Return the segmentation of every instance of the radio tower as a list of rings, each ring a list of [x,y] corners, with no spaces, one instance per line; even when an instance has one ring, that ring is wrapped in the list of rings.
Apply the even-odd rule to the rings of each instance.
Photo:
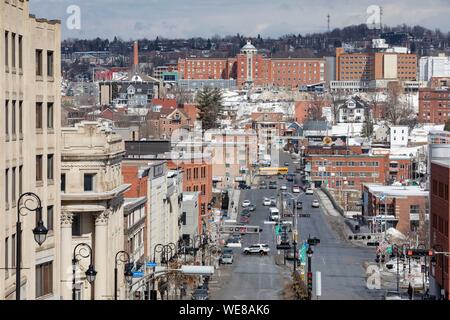
[[[329,34],[330,31],[330,14],[327,14],[327,28]]]
[[[383,11],[383,7],[380,6],[380,33],[382,33],[383,28],[382,21]]]

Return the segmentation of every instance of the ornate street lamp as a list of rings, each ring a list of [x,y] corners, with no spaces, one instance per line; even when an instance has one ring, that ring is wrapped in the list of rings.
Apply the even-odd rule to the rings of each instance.
[[[118,263],[121,262],[125,264],[124,273],[125,279],[128,284],[131,284],[133,275],[132,270],[134,264],[130,262],[130,257],[128,253],[124,251],[120,251],[116,253],[115,259],[114,280],[114,300],[117,300],[118,274]]]
[[[87,281],[91,284],[95,281],[96,276],[97,272],[94,267],[93,263],[93,259],[92,248],[86,243],[80,243],[75,246],[73,253],[72,265],[73,267],[73,279],[72,296],[72,300],[76,300],[76,285],[75,287],[76,279],[76,263],[80,260],[77,260],[77,250],[79,247],[78,255],[82,257],[83,258],[90,258],[90,263],[88,268],[86,272],[85,273]],[[86,253],[83,252],[83,247],[88,249],[88,252]]]
[[[42,219],[42,208],[41,201],[38,195],[31,192],[27,192],[22,194],[19,198],[17,204],[16,238],[16,251],[17,249],[16,258],[16,300],[20,300],[21,276],[21,261],[22,249],[21,245],[22,239],[22,230],[21,225],[20,216],[26,216],[28,212],[22,212],[23,208],[24,209],[29,212],[35,212],[37,216],[37,223],[36,227],[32,230],[36,243],[40,246],[45,242],[48,231],[44,225]],[[33,202],[37,203],[33,206]],[[23,198],[24,200],[22,204]]]

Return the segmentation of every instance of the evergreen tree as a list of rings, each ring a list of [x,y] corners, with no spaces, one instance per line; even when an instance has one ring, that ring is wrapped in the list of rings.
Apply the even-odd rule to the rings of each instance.
[[[197,107],[199,111],[199,120],[202,121],[202,127],[205,131],[209,129],[218,127],[218,121],[221,117],[222,107],[222,94],[220,89],[208,87],[204,87],[202,91],[197,94]]]

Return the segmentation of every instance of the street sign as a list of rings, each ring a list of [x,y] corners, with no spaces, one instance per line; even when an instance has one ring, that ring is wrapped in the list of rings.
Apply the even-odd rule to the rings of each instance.
[[[310,214],[300,214],[297,216],[302,217],[310,217]]]
[[[147,262],[146,266],[150,268],[158,266],[157,265],[157,263],[155,262]]]
[[[144,276],[144,272],[133,272],[133,278],[139,278]]]
[[[249,234],[253,234],[262,232],[262,228],[258,226],[240,225],[225,225],[220,227],[220,232],[225,233],[234,233]]]

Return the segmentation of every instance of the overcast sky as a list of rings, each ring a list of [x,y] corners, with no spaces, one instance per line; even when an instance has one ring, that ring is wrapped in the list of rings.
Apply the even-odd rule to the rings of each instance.
[[[418,24],[433,29],[438,28],[445,32],[450,31],[450,0],[274,0],[270,1],[266,0],[30,0],[30,11],[38,17],[58,19],[62,21],[62,38],[74,37],[81,38],[109,37],[118,36],[125,40],[145,37],[151,39],[160,36],[168,38],[211,37],[217,34],[223,36],[239,33],[245,36],[255,36],[259,34],[264,37],[276,37],[289,33],[324,32],[327,28],[327,13],[331,15],[331,28],[346,26],[352,24],[366,23],[369,16],[366,9],[373,4],[383,7],[383,23],[392,26],[405,23],[412,25]],[[69,29],[66,24],[70,15],[66,10],[72,5],[77,5],[80,9],[80,20],[81,24],[79,29]]]

